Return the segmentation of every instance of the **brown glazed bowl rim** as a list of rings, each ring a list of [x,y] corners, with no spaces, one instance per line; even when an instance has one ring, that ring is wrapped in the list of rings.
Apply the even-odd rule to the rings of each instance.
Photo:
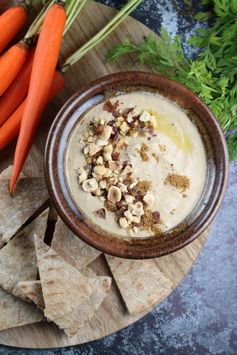
[[[121,72],[105,76],[85,86],[74,94],[64,105],[58,113],[52,125],[47,139],[44,163],[47,189],[57,211],[62,219],[75,235],[93,247],[105,253],[124,258],[141,259],[154,258],[169,254],[182,248],[202,234],[212,222],[222,203],[227,184],[229,160],[225,139],[223,133],[214,116],[207,106],[202,102],[198,96],[181,84],[160,75],[137,71],[131,72]],[[68,140],[79,118],[90,106],[107,98],[108,93],[112,93],[124,91],[135,91],[144,90],[156,92],[176,102],[187,111],[201,133],[206,151],[208,171],[203,195],[197,207],[184,222],[170,231],[166,232],[159,236],[152,236],[144,239],[134,238],[126,239],[114,237],[97,230],[85,223],[85,219],[75,204],[68,189],[64,172],[64,158]],[[77,111],[76,119],[72,122],[73,112]]]

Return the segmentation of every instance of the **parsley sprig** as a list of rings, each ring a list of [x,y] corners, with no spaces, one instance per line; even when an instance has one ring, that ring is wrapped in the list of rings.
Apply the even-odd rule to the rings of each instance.
[[[203,4],[207,6],[207,12],[199,12],[196,16],[201,20],[209,21],[210,27],[206,29],[200,29],[196,35],[191,38],[190,44],[204,49],[195,60],[187,59],[184,54],[179,35],[172,39],[164,28],[160,32],[161,37],[158,41],[153,34],[137,45],[127,38],[120,44],[111,49],[106,58],[113,61],[118,59],[125,54],[133,53],[137,58],[139,62],[150,67],[154,71],[161,73],[185,85],[199,95],[210,108],[217,118],[224,132],[230,130],[235,133],[229,134],[227,140],[229,149],[230,157],[233,161],[237,156],[237,40],[237,0],[202,0]]]

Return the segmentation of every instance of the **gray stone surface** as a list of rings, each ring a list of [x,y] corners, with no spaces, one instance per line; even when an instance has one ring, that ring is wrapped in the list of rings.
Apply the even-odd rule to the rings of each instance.
[[[56,354],[74,355],[79,354],[87,355],[118,354],[140,355],[169,354],[237,354],[237,235],[237,162],[231,165],[229,184],[224,203],[216,219],[206,244],[192,270],[169,298],[144,318],[128,328],[122,331],[95,342],[79,346],[48,351],[44,350],[41,351],[11,348],[2,346],[0,350],[0,354],[43,354],[47,355]],[[172,33],[179,33],[183,35],[185,42],[192,32],[200,26],[191,16],[178,13],[174,4],[182,5],[182,1],[166,0],[144,0],[143,4],[133,15],[158,33],[161,25],[165,26]],[[105,0],[104,3],[120,8],[125,1]]]

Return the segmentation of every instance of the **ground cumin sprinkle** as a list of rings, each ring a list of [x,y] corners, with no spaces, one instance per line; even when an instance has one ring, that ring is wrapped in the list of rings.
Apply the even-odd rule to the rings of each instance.
[[[188,177],[187,176],[183,176],[173,173],[167,176],[165,180],[165,184],[169,184],[176,188],[182,190],[180,191],[184,191],[189,188],[190,184],[190,181]]]
[[[143,161],[148,161],[149,159],[148,155],[147,153],[149,149],[148,145],[147,145],[144,143],[143,143],[140,149],[139,151],[138,149],[138,152],[140,155]]]
[[[142,197],[151,189],[151,182],[147,180],[142,180],[137,183],[136,188],[139,192]]]
[[[156,225],[156,220],[154,217],[154,212],[150,212],[152,211],[148,209],[146,209],[143,216],[142,215],[141,222],[141,230],[151,230],[154,234],[158,234],[161,232],[161,228],[157,223]]]

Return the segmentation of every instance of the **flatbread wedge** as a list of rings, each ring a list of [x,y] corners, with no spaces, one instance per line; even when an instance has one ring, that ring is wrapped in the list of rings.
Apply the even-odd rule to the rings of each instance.
[[[110,277],[86,277],[78,270],[68,263],[51,248],[37,238],[35,239],[36,247],[36,252],[40,277],[45,305],[44,315],[50,320],[55,322],[69,336],[76,334],[84,323],[90,320],[96,311],[100,306],[110,287],[111,281]]]
[[[133,260],[123,259],[107,255],[106,254],[106,259],[125,303],[130,314],[133,315],[146,311],[169,295],[172,286],[171,281],[164,276],[158,269],[157,266],[153,260]]]
[[[48,210],[46,210],[26,227],[17,235],[6,245],[0,251],[0,285],[3,289],[9,293],[15,294],[14,289],[19,281],[25,281],[36,280],[38,269],[35,252],[34,235],[37,235],[40,239],[44,238],[45,231],[47,223],[48,214]]]
[[[19,297],[20,298],[26,302],[33,302],[36,306],[42,310],[44,310],[45,306],[42,291],[41,281],[39,280],[35,280],[37,281],[28,281],[18,282],[18,283],[15,288],[14,292],[15,296]]]
[[[59,217],[56,225],[51,247],[70,264],[79,270],[91,262],[98,257],[102,253],[97,250],[91,247],[82,241],[72,233],[69,229]]]
[[[0,331],[6,329],[25,325],[34,323],[39,322],[44,319],[43,313],[34,306],[35,305],[28,304],[21,300],[7,293],[0,287]]]
[[[0,174],[0,248],[12,238],[12,237],[29,218],[33,214],[46,202],[49,197],[45,185],[44,178],[38,178],[21,176],[13,197],[10,196],[9,191],[9,182],[12,168],[10,167]]]

